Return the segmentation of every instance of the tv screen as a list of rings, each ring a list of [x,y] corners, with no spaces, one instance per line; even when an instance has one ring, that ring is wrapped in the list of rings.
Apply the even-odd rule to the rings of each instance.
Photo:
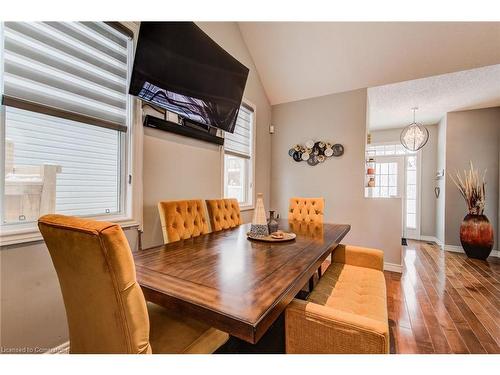
[[[142,22],[140,28],[129,90],[130,94],[138,97],[144,101],[173,112],[200,124],[213,126],[232,133],[234,128],[249,71],[246,67],[224,50],[192,22]]]

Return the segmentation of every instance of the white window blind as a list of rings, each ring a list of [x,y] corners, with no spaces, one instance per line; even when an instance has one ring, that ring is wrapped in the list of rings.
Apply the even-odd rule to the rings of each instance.
[[[130,31],[117,23],[89,22],[0,22],[0,39],[4,46],[0,55],[0,81],[3,108],[0,118],[0,131],[5,148],[5,159],[0,190],[0,225],[9,228],[25,223],[24,228],[31,228],[40,216],[49,213],[96,217],[121,217],[126,214],[127,184],[129,161],[129,136],[126,132],[131,119],[131,98],[126,94],[133,46]]]
[[[2,102],[6,105],[58,116],[77,121],[123,131],[127,130],[127,93],[129,38],[112,27],[102,22],[5,22],[3,27],[4,45],[4,77],[4,97]],[[59,115],[53,112],[59,110]]]
[[[247,158],[251,158],[252,152],[252,135],[253,113],[252,109],[242,104],[239,111],[235,127],[234,133],[226,132],[224,145],[225,151],[239,155]]]

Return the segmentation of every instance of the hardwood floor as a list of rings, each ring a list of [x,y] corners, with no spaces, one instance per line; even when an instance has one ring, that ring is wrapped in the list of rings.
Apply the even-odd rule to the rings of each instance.
[[[470,259],[463,254],[441,251],[437,245],[419,241],[409,241],[404,254],[404,269],[403,274],[385,271],[387,289],[389,321],[391,338],[391,353],[403,354],[424,353],[500,353],[500,259],[491,257],[486,261]],[[217,353],[284,353],[283,324],[282,317],[265,336],[258,345],[250,345],[232,337]],[[324,272],[330,263],[326,260],[322,267]]]
[[[467,258],[465,254],[442,251],[437,245],[419,241],[409,241],[404,254],[404,274],[385,272],[388,296],[388,308],[391,337],[391,353],[500,353],[500,258],[490,257],[487,262]]]

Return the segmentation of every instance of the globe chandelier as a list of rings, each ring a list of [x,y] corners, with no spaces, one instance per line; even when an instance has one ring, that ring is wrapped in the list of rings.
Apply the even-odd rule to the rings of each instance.
[[[425,146],[429,138],[429,131],[421,124],[416,122],[415,118],[418,107],[412,108],[413,114],[413,122],[404,128],[400,136],[400,140],[402,145],[408,150],[413,151],[417,151]]]

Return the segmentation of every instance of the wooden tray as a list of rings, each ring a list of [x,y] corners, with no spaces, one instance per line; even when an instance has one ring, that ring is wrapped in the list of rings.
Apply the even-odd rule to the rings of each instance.
[[[284,233],[284,237],[280,239],[276,238],[274,238],[270,235],[262,237],[261,236],[257,237],[253,237],[248,231],[247,235],[248,239],[265,242],[282,242],[294,240],[296,238],[296,234],[291,232],[287,233],[287,232]]]

